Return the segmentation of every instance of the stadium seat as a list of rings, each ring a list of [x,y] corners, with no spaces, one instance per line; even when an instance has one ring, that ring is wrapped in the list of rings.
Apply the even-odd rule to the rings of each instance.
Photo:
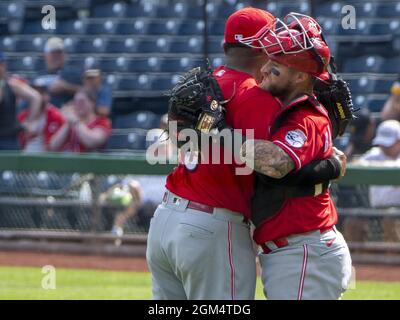
[[[150,57],[148,58],[136,58],[129,61],[128,69],[130,71],[128,72],[139,73],[156,72],[160,71],[160,67],[161,63],[160,58],[156,57]]]
[[[374,93],[375,87],[375,81],[364,76],[357,79],[346,80],[349,84],[350,91],[354,94],[363,94]]]
[[[128,70],[128,59],[122,56],[118,56],[120,57],[109,58],[105,58],[100,61],[99,60],[98,66],[102,71],[107,72],[127,72]]]
[[[350,58],[345,61],[344,66],[343,72],[349,73],[353,73],[372,72],[378,73],[380,70],[384,60],[382,57],[378,56],[363,56],[365,57],[355,58]]]
[[[219,38],[210,38],[208,42],[208,52],[211,54],[222,54],[223,52],[222,44],[223,38]]]
[[[202,53],[203,51],[203,39],[200,37],[192,37],[188,39],[182,38],[181,40],[180,38],[175,40],[171,43],[169,51],[172,53],[190,53],[194,54],[197,53]]]
[[[368,109],[372,112],[381,112],[385,103],[387,99],[386,97],[380,98],[368,98],[367,105]]]
[[[368,1],[366,2],[351,3],[351,5],[355,8],[357,19],[358,17],[363,18],[373,18],[376,16],[377,12],[377,7],[378,7],[376,2]]]
[[[225,20],[223,20],[217,19],[219,20],[210,21],[208,25],[209,29],[208,28],[209,34],[210,35],[215,35],[222,36],[224,35],[225,25]]]
[[[291,12],[296,12],[306,14],[310,14],[310,8],[309,4],[305,1],[299,1],[299,3],[282,3],[278,2],[275,4],[278,6],[274,10],[276,13],[278,17],[282,17],[282,18],[286,15]],[[267,7],[268,9],[268,4]]]
[[[42,37],[38,36],[37,36],[32,39],[32,38],[21,39],[17,41],[16,42],[15,50],[18,52],[43,52],[43,49],[46,39]]]
[[[76,52],[79,53],[100,53],[104,52],[106,47],[107,43],[105,39],[101,37],[97,37],[95,38],[85,39],[81,39],[77,44],[75,48]]]
[[[136,19],[133,21],[123,21],[118,24],[117,31],[116,33],[122,35],[139,35],[146,34],[149,23],[149,20],[143,19]]]
[[[54,33],[54,30],[50,29],[51,30],[44,30],[42,26],[42,21],[40,20],[36,20],[32,21],[25,21],[23,25],[22,32],[22,34],[45,34]],[[60,24],[62,24],[61,21]]]
[[[131,39],[131,37],[121,40],[117,40],[115,39],[109,40],[107,44],[107,48],[106,52],[109,53],[115,53],[119,54],[124,53],[132,53],[141,52],[141,48],[140,47],[137,39],[132,37]]]
[[[335,1],[333,2],[319,3],[319,4],[315,6],[315,10],[314,15],[318,17],[322,16],[323,17],[339,17],[341,14],[341,10],[343,6],[340,2]]]
[[[148,26],[147,33],[153,35],[173,35],[177,34],[179,26],[179,22],[180,21],[171,19],[171,20],[156,21],[150,22]]]
[[[21,18],[24,16],[25,6],[24,8],[24,3],[20,1],[12,1],[7,3],[0,3],[0,18],[10,19],[13,18]],[[6,1],[1,1],[4,2]]]
[[[370,29],[371,31],[371,24],[368,20],[362,19],[357,19],[356,22],[356,28],[354,29],[344,29],[343,27],[339,27],[338,30],[338,35],[347,36],[356,36],[363,35],[361,36],[369,35],[371,34]]]
[[[145,53],[159,53],[161,52],[166,53],[170,52],[170,38],[166,37],[162,37],[152,38],[146,37],[148,38],[143,38],[138,45],[140,52]]]
[[[148,111],[140,111],[129,114],[117,116],[114,120],[113,125],[114,128],[124,129],[129,128],[133,128],[148,129],[155,128],[159,126],[159,117],[152,112]]]
[[[387,2],[389,3],[382,2],[378,2],[377,5],[377,15],[375,16],[382,18],[398,18],[400,15],[400,3],[398,2]]]
[[[149,79],[149,76],[145,74],[143,74],[133,77],[124,77],[119,80],[118,85],[118,90],[127,91],[149,91],[151,88],[151,79]]]
[[[161,63],[161,67],[160,71],[165,72],[185,72],[189,70],[194,67],[202,65],[203,61],[201,58],[200,58],[181,57],[183,58],[173,58],[169,59],[167,58],[162,60]]]
[[[36,66],[39,59],[37,57],[29,56],[25,56],[23,57],[19,57],[11,58],[7,59],[7,66],[8,70],[15,72],[16,71],[24,72],[28,72],[37,70]]]
[[[339,23],[338,19],[326,18],[320,18],[316,20],[320,25],[323,30],[324,35],[336,35],[339,31],[340,25],[340,21]]]
[[[375,93],[387,94],[390,93],[390,89],[394,81],[393,80],[389,80],[381,79],[382,80],[377,80],[375,84]]]
[[[14,38],[12,37],[4,37],[4,38],[0,40],[0,49],[1,51],[10,52],[15,52],[15,44],[16,42]]]
[[[112,2],[110,3],[102,4],[94,6],[93,10],[92,11],[92,16],[96,18],[102,18],[111,17],[120,18],[124,17],[126,10],[126,3],[122,2]]]
[[[75,20],[67,20],[59,22],[57,26],[57,33],[62,34],[74,35],[77,34],[84,34],[86,33],[87,23],[81,20],[77,20],[73,19]]]
[[[165,92],[169,90],[173,87],[176,82],[177,76],[172,76],[168,74],[168,75],[159,76],[155,76],[151,78],[151,90],[157,91],[161,91]]]
[[[393,57],[395,58],[390,58],[385,60],[382,66],[382,72],[387,73],[396,73],[400,74],[400,58],[398,57]]]
[[[108,20],[104,22],[93,22],[89,23],[86,30],[87,34],[97,35],[110,34],[114,34],[116,31],[118,24],[115,20]]]
[[[151,2],[146,2],[142,3],[133,3],[129,4],[126,10],[126,17],[129,18],[151,17],[155,15],[154,4]]]
[[[155,16],[159,18],[180,18],[185,17],[187,8],[184,4],[184,3],[179,2],[172,5],[166,5],[168,6],[160,5],[162,6],[157,6]]]
[[[197,21],[191,20],[185,20],[179,25],[178,32],[176,32],[180,35],[200,35],[203,33],[204,27],[204,22],[201,20]]]
[[[234,12],[236,11],[236,9],[235,4],[227,3],[225,2],[223,3],[217,7],[217,14],[216,16],[221,19],[225,19]]]

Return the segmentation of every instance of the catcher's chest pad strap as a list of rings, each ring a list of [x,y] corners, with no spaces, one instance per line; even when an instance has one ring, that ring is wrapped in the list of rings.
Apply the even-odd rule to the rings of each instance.
[[[326,118],[330,124],[330,119],[326,110],[319,102],[314,96],[303,95],[283,108],[277,116],[271,128],[270,133],[272,134],[277,131],[288,117],[290,113],[297,109],[301,107],[305,108],[307,107],[311,107],[316,110]]]

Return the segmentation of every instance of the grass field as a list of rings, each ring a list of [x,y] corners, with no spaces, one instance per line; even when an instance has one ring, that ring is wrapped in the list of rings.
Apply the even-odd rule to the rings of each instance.
[[[56,269],[56,289],[52,290],[46,290],[41,287],[44,275],[41,268],[15,267],[0,267],[0,300],[7,299],[121,299],[151,299],[151,282],[150,273],[88,270],[68,269]],[[358,281],[355,289],[350,290],[344,295],[344,299],[400,299],[400,282],[374,282]],[[258,281],[257,294],[256,299],[264,299],[260,281]]]

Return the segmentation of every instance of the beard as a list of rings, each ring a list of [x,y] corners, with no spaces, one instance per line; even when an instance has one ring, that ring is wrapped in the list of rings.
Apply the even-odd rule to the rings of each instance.
[[[279,87],[275,85],[272,85],[270,84],[267,89],[272,95],[281,99],[287,97],[291,91],[292,91],[291,86],[285,86]]]

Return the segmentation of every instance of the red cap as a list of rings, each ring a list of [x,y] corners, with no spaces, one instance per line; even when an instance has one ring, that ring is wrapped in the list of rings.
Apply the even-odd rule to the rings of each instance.
[[[271,26],[273,23],[275,18],[272,14],[264,10],[251,7],[247,7],[237,11],[228,17],[225,27],[224,42],[231,44],[239,44],[240,39],[252,36],[259,31],[259,30],[267,25]]]

